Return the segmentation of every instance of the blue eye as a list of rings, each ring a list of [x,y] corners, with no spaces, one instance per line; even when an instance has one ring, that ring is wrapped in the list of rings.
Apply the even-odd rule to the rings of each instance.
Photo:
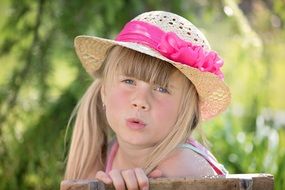
[[[164,88],[159,86],[154,89],[157,90],[159,92],[164,93],[168,93],[169,95],[169,92],[167,88]]]
[[[135,84],[135,81],[131,79],[125,79],[121,81],[124,82],[124,83],[132,85]]]

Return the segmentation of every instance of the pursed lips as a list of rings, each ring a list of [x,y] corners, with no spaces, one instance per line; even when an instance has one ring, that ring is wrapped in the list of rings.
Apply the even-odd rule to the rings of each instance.
[[[145,128],[147,124],[143,121],[141,119],[135,118],[128,118],[127,120],[126,118],[126,123],[129,128],[134,129],[140,129]]]

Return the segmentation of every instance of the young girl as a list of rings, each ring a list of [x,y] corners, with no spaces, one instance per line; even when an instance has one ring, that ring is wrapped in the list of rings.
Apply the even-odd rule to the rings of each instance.
[[[162,11],[154,11],[141,14],[126,24],[115,40],[111,40],[89,36],[78,36],[75,40],[75,46],[76,52],[86,70],[94,79],[76,108],[76,118],[65,176],[66,179],[89,179],[96,178],[106,183],[113,183],[116,189],[148,189],[148,177],[175,177],[189,176],[198,177],[208,175],[223,175],[227,173],[210,152],[191,137],[193,131],[201,121],[217,115],[226,109],[230,101],[229,89],[223,81],[223,74],[220,69],[223,62],[216,52],[212,51],[204,35],[189,21],[175,14]],[[114,132],[115,137],[111,139],[110,129]]]

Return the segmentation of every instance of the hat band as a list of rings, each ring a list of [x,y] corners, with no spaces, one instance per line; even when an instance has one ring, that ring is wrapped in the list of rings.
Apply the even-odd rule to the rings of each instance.
[[[203,72],[209,72],[214,74],[220,78],[220,80],[224,78],[223,74],[220,69],[223,65],[223,61],[216,52],[212,51],[208,51],[204,50],[200,45],[195,45],[180,38],[173,32],[165,32],[156,26],[142,21],[130,21],[125,25],[123,29],[118,35],[115,40],[117,41],[138,43],[149,47],[157,51],[162,55],[171,60],[198,69]]]

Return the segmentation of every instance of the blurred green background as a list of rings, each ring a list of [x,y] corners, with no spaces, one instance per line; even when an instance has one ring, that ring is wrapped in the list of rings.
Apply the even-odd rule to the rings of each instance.
[[[133,0],[88,0],[84,1],[74,0],[0,0],[0,7],[0,166],[0,189],[58,189],[64,172],[65,160],[69,143],[70,130],[66,132],[67,121],[77,101],[91,82],[91,78],[87,75],[76,57],[73,47],[73,38],[81,33],[109,38],[113,38],[126,22],[135,16],[143,12],[153,10],[167,10],[186,17],[202,30],[208,38],[213,49],[219,52],[226,62],[223,68],[226,81],[230,87],[232,94],[232,103],[229,109],[218,118],[204,123],[203,128],[210,143],[212,151],[231,173],[272,173],[275,178],[275,189],[281,189],[285,187],[285,82],[285,5],[283,0],[147,0],[143,1]]]

